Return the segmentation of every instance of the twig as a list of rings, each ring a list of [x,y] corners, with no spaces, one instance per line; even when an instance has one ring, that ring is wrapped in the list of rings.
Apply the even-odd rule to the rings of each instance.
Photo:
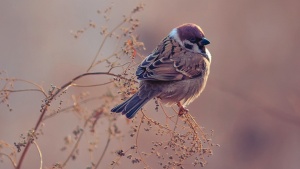
[[[101,155],[101,156],[97,162],[94,169],[97,169],[103,158],[107,150],[111,140],[111,130],[110,132],[111,128],[110,130],[111,126],[111,122],[109,120],[109,127],[108,138],[104,149]]]
[[[17,165],[9,155],[2,153],[0,153],[0,157],[2,155],[7,157],[11,162],[14,167],[15,168],[16,168],[16,164]]]
[[[31,84],[35,86],[39,89],[40,89],[40,91],[45,95],[43,96],[47,96],[46,92],[44,90],[41,86],[36,83],[28,81],[28,80],[21,79],[15,78],[17,79],[10,79],[13,81],[20,81],[25,82]]]
[[[148,166],[143,158],[138,150],[138,139],[140,130],[142,123],[142,122],[144,119],[145,115],[143,113],[143,116],[141,118],[140,123],[137,130],[136,141],[136,153],[138,153],[140,157],[142,162],[143,162],[145,166]]]
[[[14,90],[8,89],[4,89],[1,91],[8,92],[12,92],[10,93],[16,92],[20,92],[33,91],[41,92],[46,96],[44,92],[39,89],[26,89]]]
[[[83,77],[91,75],[107,75],[121,78],[123,78],[118,75],[112,73],[104,72],[95,72],[91,73],[85,73],[78,76],[74,78],[70,81],[65,84],[54,93],[55,94],[50,95],[48,99],[49,103],[60,93],[65,90],[69,87],[77,80]],[[46,104],[42,111],[40,116],[33,130],[36,132],[40,125],[43,120],[43,118],[48,109],[48,107],[51,105],[47,104]],[[30,143],[26,144],[26,145],[18,163],[16,169],[20,169],[26,155],[31,144]],[[124,79],[126,79],[125,77]]]
[[[122,53],[121,49],[120,51],[118,51],[101,60],[100,60],[95,63],[94,64],[93,66],[97,65],[105,61],[107,61],[114,56],[117,56]]]
[[[87,70],[88,73],[95,64],[97,58],[100,53],[100,52],[102,49],[105,43],[106,39],[110,36],[111,36],[112,33],[121,26],[128,21],[125,19],[120,23],[108,33],[104,36],[104,39],[103,39],[99,48],[98,51],[97,51],[95,56],[91,64]]]
[[[73,148],[71,152],[68,156],[67,158],[62,165],[62,168],[64,168],[67,163],[70,159],[78,147],[80,141],[84,133],[84,130],[82,130]],[[87,125],[87,122],[86,123]]]
[[[78,147],[80,141],[84,133],[85,129],[87,126],[87,125],[91,118],[93,118],[93,114],[91,114],[86,120],[84,124],[83,129],[80,134],[71,152],[68,156],[67,158],[62,165],[62,167],[66,167],[65,166]],[[109,134],[107,142],[102,154],[96,165],[95,169],[97,168],[101,161],[104,156],[104,155],[106,152],[111,139],[111,131],[109,131]],[[112,125],[109,125],[109,130],[111,126]]]
[[[38,151],[40,158],[40,169],[42,169],[43,163],[42,154],[40,149],[38,145],[34,140],[33,143],[36,147]]]
[[[176,119],[176,123],[174,125],[173,134],[172,132],[172,137],[174,137],[174,134],[178,124],[179,116],[177,115]]]
[[[108,82],[99,84],[89,85],[81,85],[75,84],[71,86],[75,87],[94,87],[106,85],[114,82],[112,81]]]
[[[161,128],[163,128],[170,132],[174,132],[172,130],[167,127],[162,125],[155,121],[154,121],[150,118],[145,115],[143,111],[141,111],[144,117],[150,122],[160,127]]]
[[[74,108],[74,105],[70,105],[72,106],[69,106],[59,110],[59,111],[56,112],[56,111],[53,113],[49,115],[44,117],[43,120],[43,121],[47,120],[47,119],[52,117],[59,113],[66,111],[70,109]],[[94,97],[84,100],[83,100],[79,102],[77,102],[77,104],[81,104],[89,102],[89,101],[101,99],[104,97],[102,96],[98,97]]]
[[[170,116],[168,115],[163,106],[161,102],[159,102],[159,104],[164,113],[166,117],[166,122],[167,124],[167,119],[169,119],[173,122],[175,123],[172,119],[173,116],[174,118],[174,115]]]
[[[113,70],[113,69],[118,67],[122,67],[128,64],[130,65],[132,62],[127,62],[121,65],[113,66],[108,70],[108,72],[112,72],[110,71]]]

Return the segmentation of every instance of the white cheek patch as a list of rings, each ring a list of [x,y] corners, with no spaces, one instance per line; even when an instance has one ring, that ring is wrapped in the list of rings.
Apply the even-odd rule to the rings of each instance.
[[[193,44],[193,51],[196,53],[201,53],[201,52],[197,44]]]
[[[182,46],[184,46],[182,42],[179,37],[177,30],[177,28],[174,28],[169,34],[169,36],[173,38]]]
[[[210,62],[211,62],[212,58],[210,53],[208,49],[207,48],[205,49],[206,51],[205,50],[207,57],[208,57]]]

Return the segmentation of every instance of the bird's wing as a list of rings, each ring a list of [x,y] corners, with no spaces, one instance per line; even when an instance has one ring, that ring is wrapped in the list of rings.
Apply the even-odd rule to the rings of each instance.
[[[180,46],[174,39],[165,38],[159,46],[147,57],[143,61],[138,67],[136,74],[139,80],[167,81],[174,81],[193,78],[201,76],[207,71],[207,65],[209,62],[201,54],[188,51]]]

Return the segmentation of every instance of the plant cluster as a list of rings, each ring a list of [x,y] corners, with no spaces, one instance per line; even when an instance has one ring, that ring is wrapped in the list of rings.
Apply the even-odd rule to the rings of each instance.
[[[87,26],[82,29],[70,32],[75,39],[79,39],[84,33],[90,29],[98,29],[102,40],[98,49],[90,65],[85,72],[71,79],[61,86],[51,85],[47,92],[43,86],[36,83],[18,78],[9,77],[6,72],[1,72],[0,81],[0,106],[7,107],[7,111],[14,111],[12,106],[9,103],[13,93],[26,92],[38,92],[42,94],[44,98],[41,104],[39,117],[35,125],[25,133],[20,135],[20,140],[13,143],[8,143],[0,139],[0,158],[3,163],[7,158],[15,169],[21,169],[29,150],[32,144],[37,148],[40,158],[40,168],[48,168],[57,169],[66,168],[68,163],[72,160],[78,160],[80,157],[80,148],[83,137],[88,137],[89,141],[86,150],[90,155],[90,162],[86,164],[88,169],[94,169],[99,168],[100,164],[104,163],[112,168],[116,168],[124,162],[128,162],[134,165],[140,165],[146,168],[153,168],[153,166],[161,166],[161,168],[183,168],[186,166],[203,166],[207,163],[205,157],[212,155],[212,147],[217,145],[211,142],[212,132],[206,132],[205,129],[198,124],[191,114],[185,114],[179,117],[176,108],[166,108],[160,104],[159,100],[154,99],[155,107],[142,109],[138,115],[132,119],[127,121],[127,130],[123,128],[119,122],[125,120],[121,116],[111,113],[110,109],[119,102],[128,98],[138,90],[138,83],[135,76],[135,68],[144,56],[139,52],[145,48],[143,42],[140,42],[135,32],[141,22],[133,16],[144,8],[144,4],[138,4],[128,16],[124,16],[120,23],[112,28],[105,26],[98,26],[95,22],[90,21]],[[62,147],[60,151],[64,152],[68,151],[67,156],[59,162],[53,162],[53,166],[43,166],[43,152],[39,146],[38,142],[40,137],[47,137],[47,133],[43,133],[43,124],[47,123],[47,120],[67,112],[79,118],[83,122],[74,127],[74,130],[63,139],[65,144]],[[97,76],[108,80],[105,82],[91,85],[81,84],[77,81],[88,76]],[[88,90],[98,86],[110,88],[105,94],[97,96],[92,96]],[[100,53],[107,44],[109,39],[114,41],[116,50],[105,56]],[[103,18],[108,24],[110,20],[110,13],[114,7],[110,6],[106,9],[97,11],[97,14]],[[69,93],[70,88],[75,88],[79,87],[87,89],[86,91],[78,94]],[[14,86],[18,83],[28,84],[31,88],[19,89]],[[100,137],[95,133],[101,129],[106,131],[107,137]],[[112,142],[118,142],[122,144],[121,148],[111,147]],[[93,71],[98,67],[106,67],[107,71],[101,72]],[[100,155],[96,150],[100,144],[105,145]],[[109,162],[102,160],[105,156],[113,156],[113,159]],[[151,114],[160,114],[160,118],[150,117]],[[147,142],[141,142],[144,138],[148,138]],[[97,101],[97,106],[91,103]],[[156,165],[150,162],[156,160]]]

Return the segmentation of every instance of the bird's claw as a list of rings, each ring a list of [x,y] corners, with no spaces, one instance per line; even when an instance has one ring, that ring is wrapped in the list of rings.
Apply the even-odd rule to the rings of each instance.
[[[181,116],[184,114],[188,113],[189,111],[189,110],[182,106],[181,103],[177,103],[177,105],[179,108],[179,110],[178,115]]]

